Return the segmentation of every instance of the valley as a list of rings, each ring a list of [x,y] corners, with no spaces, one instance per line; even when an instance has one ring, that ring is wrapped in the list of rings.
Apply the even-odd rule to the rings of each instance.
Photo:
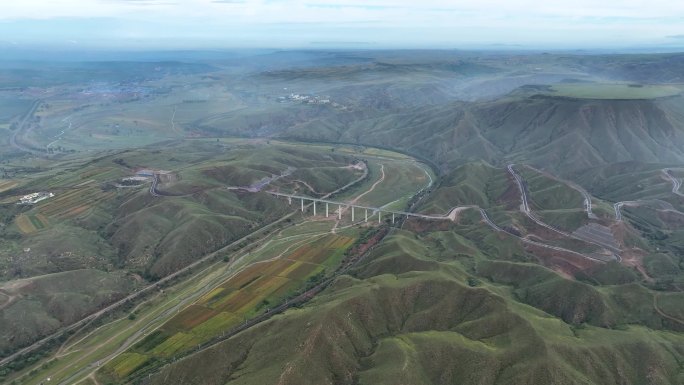
[[[270,51],[214,60],[58,63],[30,69],[31,77],[16,76],[21,63],[0,67],[0,100],[13,100],[0,107],[0,178],[0,382],[11,384],[373,384],[682,384],[684,377],[684,201],[680,189],[684,174],[684,89],[676,75],[682,55],[650,55],[655,71],[640,69],[641,55],[424,51],[418,52],[371,51]]]

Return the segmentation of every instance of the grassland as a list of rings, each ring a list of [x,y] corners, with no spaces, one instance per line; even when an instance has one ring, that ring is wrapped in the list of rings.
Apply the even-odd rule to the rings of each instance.
[[[324,191],[332,191],[363,175],[360,170],[348,168],[355,158],[316,148],[297,148],[290,145],[272,145],[262,142],[227,140],[194,140],[157,147],[101,154],[83,159],[65,159],[55,163],[53,172],[34,172],[30,177],[10,182],[15,185],[1,194],[10,200],[0,211],[9,225],[2,228],[0,271],[12,284],[16,279],[74,271],[130,271],[142,280],[161,277],[186,266],[197,258],[214,251],[284,215],[291,209],[269,195],[232,192],[224,187],[247,185],[291,167],[308,171],[297,178]],[[65,293],[48,301],[29,302],[30,313],[37,315],[19,336],[1,347],[6,352],[56,330],[75,319],[53,313],[69,303],[71,297]],[[168,169],[170,177],[162,178],[158,188],[169,196],[154,198],[147,192],[148,187],[119,189],[114,186],[121,178],[133,175],[138,168]],[[15,205],[14,196],[33,191],[52,191],[56,196],[30,206]],[[118,295],[79,304],[73,314],[88,314],[104,304],[116,299]],[[0,317],[5,316],[19,308],[6,307],[0,310]],[[292,274],[304,274],[306,265]],[[90,281],[84,279],[80,283],[88,286]],[[291,183],[283,180],[283,189]]]
[[[152,296],[139,304],[129,311],[133,316],[120,315],[115,319],[107,321],[92,331],[87,329],[67,340],[54,354],[50,356],[46,365],[35,371],[26,371],[21,378],[21,383],[34,384],[40,384],[48,375],[57,380],[83,376],[83,372],[89,373],[93,370],[90,366],[101,360],[108,360],[118,355],[117,351],[121,346],[125,347],[160,325],[194,300],[206,293],[208,289],[221,282],[234,273],[232,266],[222,261],[210,265],[206,268],[199,271],[188,279],[170,287]]]
[[[305,173],[296,177],[322,191],[330,191],[359,177],[360,171],[346,167],[354,161],[342,155],[320,152],[316,148],[292,150],[292,146],[276,146],[246,141],[198,141],[174,143],[169,150],[181,152],[168,156],[164,147],[132,151],[99,157],[91,161],[65,161],[51,174],[37,175],[22,182],[22,191],[52,191],[56,196],[29,207],[7,207],[6,215],[14,225],[5,230],[22,235],[13,241],[6,240],[5,250],[15,250],[37,244],[31,237],[40,237],[46,245],[51,237],[64,231],[89,234],[111,250],[102,254],[106,257],[113,254],[112,248],[123,250],[122,259],[114,264],[133,266],[143,272],[154,262],[153,274],[165,274],[180,265],[173,261],[179,258],[186,260],[217,247],[282,213],[284,207],[265,197],[239,194],[222,189],[227,186],[247,186],[263,177],[282,172],[291,166]],[[136,169],[149,167],[173,171],[171,180],[163,181],[158,188],[173,196],[152,202],[145,189],[118,189],[113,186],[123,177],[133,175]],[[49,255],[71,254],[74,260],[87,256],[84,245],[60,243],[64,248],[55,248]],[[269,205],[273,207],[263,218],[262,211]],[[12,200],[14,189],[3,193]],[[45,255],[34,253],[31,258],[42,259]],[[193,239],[189,244],[182,238]]]
[[[561,277],[549,270],[532,263],[491,261],[497,254],[483,253],[464,228],[430,231],[418,237],[409,231],[396,232],[373,252],[373,256],[351,276],[340,277],[336,283],[302,309],[287,312],[217,345],[163,368],[151,383],[160,385],[169,377],[182,384],[201,377],[204,384],[224,384],[226,378],[239,378],[241,382],[294,384],[331,382],[343,384],[364,383],[390,383],[409,380],[411,384],[504,382],[510,384],[610,383],[617,377],[634,384],[649,375],[665,384],[677,384],[682,374],[679,366],[681,334],[665,330],[653,331],[637,324],[612,330],[605,327],[601,311],[623,307],[590,286]],[[631,296],[628,285],[612,291],[617,295]],[[638,302],[638,306],[648,307],[647,302]],[[597,359],[602,361],[600,368],[594,364]],[[639,362],[649,356],[648,363]],[[651,305],[650,314],[656,314]]]
[[[684,160],[684,100],[674,83],[682,72],[681,55],[487,55],[459,52],[364,53],[314,52],[261,54],[248,66],[233,58],[213,66],[170,63],[63,64],[51,72],[0,70],[0,84],[18,89],[1,92],[0,133],[9,138],[17,120],[38,97],[44,102],[19,137],[21,143],[49,156],[26,154],[8,145],[0,152],[5,190],[0,192],[0,270],[2,278],[16,284],[24,277],[47,276],[40,300],[17,302],[16,314],[0,308],[1,316],[34,313],[42,316],[6,318],[42,333],[60,325],[61,319],[43,309],[86,312],[89,294],[101,298],[80,288],[62,288],[50,297],[51,277],[63,270],[97,269],[100,280],[127,271],[140,284],[162,277],[293,210],[266,194],[245,194],[224,187],[245,186],[294,166],[292,177],[276,180],[268,188],[322,196],[362,174],[348,165],[360,160],[367,162],[370,176],[338,199],[398,209],[432,177],[437,183],[418,208],[422,213],[443,214],[456,206],[477,205],[510,234],[489,228],[475,208],[460,211],[456,223],[411,219],[375,248],[363,266],[338,280],[307,306],[286,312],[214,346],[169,364],[145,383],[260,384],[504,383],[509,384],[684,384],[681,319],[682,258],[684,231],[675,211],[684,207],[660,171]],[[289,227],[253,244],[245,241],[239,253],[222,255],[198,272],[178,282],[100,325],[79,332],[48,357],[4,379],[38,385],[50,376],[54,382],[91,384],[140,380],[135,376],[263,311],[338,262],[337,251],[321,262],[315,250],[345,248],[325,239],[358,237],[348,219],[303,221],[297,213]],[[534,164],[581,185],[597,197],[594,212],[622,238],[629,249],[622,263],[599,263],[577,255],[523,243],[515,234],[588,253],[595,251],[537,226],[519,211],[520,197],[503,164]],[[586,221],[578,194],[543,176],[528,174],[533,209],[546,221],[570,231]],[[158,186],[159,197],[152,197],[146,188],[114,189],[112,183],[142,168],[168,170]],[[55,198],[30,207],[13,204],[23,193],[54,190]],[[286,97],[292,92],[328,96],[335,104],[297,103]],[[615,224],[612,202],[647,199],[643,205],[624,207],[624,222]],[[422,157],[440,173],[439,178],[407,155],[364,146],[374,144]],[[16,299],[2,291],[0,307]],[[299,138],[309,143],[289,143],[277,138]],[[105,368],[95,381],[98,360]],[[239,135],[250,139],[225,139],[225,135]]]
[[[572,232],[580,227],[588,221],[584,206],[584,197],[580,192],[574,189],[567,184],[529,168],[522,167],[520,173],[527,185],[529,203],[533,211],[541,217],[544,222],[552,225],[564,230]]]
[[[136,286],[133,277],[122,272],[109,273],[92,269],[69,271],[9,282],[0,287],[0,288],[14,300],[0,311],[0,326],[1,334],[0,351],[5,353],[12,351],[13,347],[25,345],[35,338],[37,330],[55,330],[61,325],[73,323],[92,311],[123,296]]]
[[[509,187],[507,183],[505,170],[480,162],[475,162],[463,165],[452,170],[441,178],[440,186],[425,204],[421,210],[433,214],[445,214],[452,208],[458,206],[476,205],[483,208],[489,208],[501,204],[500,198]]]
[[[682,91],[682,87],[667,85],[651,85],[631,84],[609,83],[567,83],[565,84],[556,84],[551,87],[552,95],[583,99],[600,99],[619,100],[650,99],[679,95]]]
[[[38,383],[43,373],[59,378],[81,378],[96,357],[107,362],[113,359],[114,375],[127,373],[144,364],[136,353],[155,360],[167,358],[193,347],[199,341],[208,340],[276,304],[308,284],[335,270],[346,250],[358,235],[359,229],[351,226],[347,216],[340,224],[318,217],[313,221],[293,224],[259,244],[246,245],[240,255],[226,255],[229,264],[219,262],[215,272],[200,274],[202,284],[197,283],[199,278],[181,283],[167,295],[152,299],[135,310],[135,318],[117,320],[98,329],[91,335],[75,337],[61,348],[51,366],[25,377],[24,383]],[[199,196],[206,207],[219,210],[212,199],[236,199],[232,206],[253,199],[254,209],[264,210],[272,201],[259,194],[245,195],[225,193],[223,187],[230,184],[248,184],[264,175],[280,172],[289,164],[302,169],[310,168],[312,177],[320,174],[321,180],[308,180],[324,189],[333,189],[333,183],[342,183],[359,176],[360,172],[347,167],[350,158],[325,146],[318,148],[302,148],[289,144],[242,141],[195,141],[187,148],[198,150],[178,153],[175,157],[184,158],[188,167],[172,169],[169,165],[178,164],[162,155],[142,152],[130,152],[114,155],[89,164],[93,169],[81,170],[77,177],[68,173],[58,175],[59,181],[52,181],[53,189],[61,183],[79,185],[83,188],[106,183],[112,171],[102,167],[110,163],[149,166],[151,160],[158,159],[163,168],[174,170],[178,178],[161,184],[159,188],[171,193],[181,191],[186,195],[166,199],[175,202]],[[227,161],[218,161],[206,157],[206,146],[224,151],[228,145],[240,160],[252,164],[252,170],[244,174],[253,176],[248,179],[242,174],[242,169]],[[80,218],[85,222],[111,218],[102,208],[96,207]],[[123,356],[116,352],[117,346],[126,346],[141,340],[150,345],[148,350],[135,347]],[[47,234],[64,228],[72,220],[65,219],[33,234]],[[146,191],[127,190],[125,204],[135,205],[138,195],[146,195]],[[331,178],[325,163],[321,174],[318,161],[337,166],[341,177]],[[146,211],[146,221],[154,220],[150,209],[161,202],[143,204],[141,208]],[[263,153],[271,153],[279,160],[272,165],[266,163]],[[292,184],[285,178],[274,183],[274,187],[287,188]],[[158,344],[149,341],[150,332],[158,327]],[[370,188],[365,183],[354,187],[359,195]],[[286,211],[291,209],[282,201],[274,203]],[[377,166],[378,159],[368,157],[368,165]],[[317,160],[300,162],[294,157],[308,157]],[[202,190],[186,190],[186,186],[203,186]],[[262,156],[254,155],[254,147],[262,150]],[[236,211],[230,215],[249,215],[243,211]],[[396,161],[406,165],[413,164],[402,159]],[[383,162],[390,164],[394,161],[383,157]],[[42,208],[38,205],[26,214]],[[110,347],[103,349],[103,341]],[[401,179],[391,179],[401,184]],[[244,281],[238,285],[236,279]],[[281,145],[286,151],[280,152]]]
[[[672,185],[667,179],[663,178],[662,171],[663,167],[657,164],[645,164],[629,162],[613,164],[609,166],[595,168],[584,173],[578,174],[575,180],[590,190],[594,195],[607,200],[616,201],[659,199],[673,202]]]
[[[426,166],[416,162],[403,160],[387,162],[380,158],[370,163],[370,176],[360,188],[366,192],[362,196],[352,197],[346,194],[335,198],[344,201],[353,201],[358,204],[373,207],[382,207],[389,210],[404,210],[410,198],[418,191],[429,186],[432,180],[431,172]]]
[[[47,376],[52,376],[53,380],[82,378],[97,369],[96,365],[87,366],[98,361],[107,362],[115,357],[119,357],[111,365],[124,373],[141,358],[133,353],[121,356],[115,352],[119,346],[125,346],[148,335],[143,341],[147,344],[154,344],[156,340],[149,337],[163,335],[153,330],[162,330],[169,326],[177,327],[186,322],[195,323],[199,302],[207,303],[222,287],[237,283],[236,279],[260,273],[261,267],[270,260],[287,257],[282,252],[282,248],[256,248],[249,245],[232,257],[235,263],[217,262],[137,306],[131,311],[136,317],[123,317],[100,327],[91,333],[73,337],[59,349],[54,360],[37,373],[33,372],[21,381],[27,384],[37,384]],[[338,230],[339,236],[332,236],[330,232],[332,221],[306,221],[271,234],[266,240],[265,244],[292,243],[293,237],[304,241],[293,255],[299,259],[319,260],[322,255],[329,257],[319,265],[331,272],[341,256],[339,251],[329,250],[332,254],[312,249],[313,245],[324,244],[344,247],[358,231],[354,229]],[[194,328],[194,332],[205,338],[225,330],[234,324],[243,322],[244,318],[226,318],[219,316]],[[163,347],[174,349],[172,342],[189,342],[178,335]],[[302,277],[302,268],[289,270],[288,274]],[[270,299],[279,298],[283,294],[282,289],[279,293],[271,294]],[[262,299],[256,304],[264,311]],[[265,293],[256,290],[252,295],[261,295]],[[328,242],[336,237],[338,245]],[[299,266],[312,264],[299,261]],[[273,276],[272,280],[280,280],[280,276]],[[248,286],[255,285],[258,281],[251,281]],[[308,243],[319,238],[312,246]],[[253,277],[246,277],[250,282]]]

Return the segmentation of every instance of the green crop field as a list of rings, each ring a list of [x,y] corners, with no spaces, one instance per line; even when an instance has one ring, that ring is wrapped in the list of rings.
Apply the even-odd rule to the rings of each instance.
[[[142,340],[132,348],[132,353],[123,355],[104,368],[103,376],[123,379],[144,363],[153,358],[162,358],[185,352],[198,344],[217,336],[237,325],[243,320],[263,311],[271,304],[277,304],[296,290],[300,289],[308,278],[328,268],[333,270],[355,238],[332,235],[328,235],[318,240],[300,247],[288,254],[270,261],[255,264],[241,271],[227,281],[213,289],[195,303],[172,318],[154,333]]]

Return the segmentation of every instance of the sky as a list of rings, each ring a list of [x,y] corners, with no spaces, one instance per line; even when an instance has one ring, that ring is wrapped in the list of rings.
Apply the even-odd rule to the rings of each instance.
[[[0,5],[0,48],[15,47],[158,49],[275,48],[349,47],[374,49],[385,48],[464,48],[511,47],[552,49],[666,47],[684,46],[684,0],[565,0],[561,1],[501,0],[420,0],[416,1],[398,0],[1,0]]]

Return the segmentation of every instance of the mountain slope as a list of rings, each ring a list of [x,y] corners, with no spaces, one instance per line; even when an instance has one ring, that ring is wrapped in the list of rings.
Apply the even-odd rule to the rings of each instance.
[[[677,97],[661,100],[592,100],[561,98],[546,96],[518,96],[485,103],[452,103],[385,113],[380,116],[360,113],[335,114],[319,117],[295,124],[278,135],[311,140],[326,140],[385,146],[400,149],[435,160],[446,169],[468,160],[484,160],[490,163],[502,163],[508,159],[543,166],[563,174],[573,171],[616,162],[630,161],[666,163],[684,161],[684,117],[680,112],[684,103],[684,98]]]
[[[534,308],[520,303],[499,286],[486,283],[479,287],[469,286],[466,272],[452,261],[437,262],[427,257],[430,247],[424,242],[413,242],[411,233],[401,232],[389,238],[365,264],[357,269],[356,278],[345,276],[302,309],[287,312],[215,346],[172,364],[150,379],[141,379],[142,383],[163,384],[171,379],[180,384],[450,384],[677,384],[684,378],[678,362],[684,355],[682,336],[663,332],[646,332],[642,327],[631,327],[623,331],[586,326],[572,326]],[[558,288],[572,283],[543,268],[548,279],[558,280]],[[537,272],[530,270],[531,286],[536,279]],[[576,315],[582,314],[584,310],[575,308]]]

